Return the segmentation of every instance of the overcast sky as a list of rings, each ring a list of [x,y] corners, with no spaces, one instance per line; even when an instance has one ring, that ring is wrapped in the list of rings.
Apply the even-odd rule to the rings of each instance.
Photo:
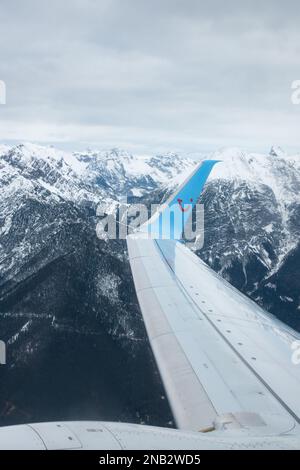
[[[261,1],[162,0],[2,0],[0,6],[0,78],[7,83],[7,106],[0,106],[0,141],[31,141],[49,143],[73,149],[117,146],[139,153],[153,153],[163,151],[199,153],[225,146],[240,146],[253,150],[268,151],[272,144],[280,145],[289,151],[300,151],[300,107],[291,104],[291,82],[300,78],[300,1],[265,0]]]

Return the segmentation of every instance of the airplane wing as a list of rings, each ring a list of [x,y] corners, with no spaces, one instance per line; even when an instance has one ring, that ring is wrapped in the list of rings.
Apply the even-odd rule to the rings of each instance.
[[[167,240],[164,231],[166,223],[162,215],[171,209],[180,213],[186,204],[194,205],[211,170],[216,162],[203,162],[152,219],[138,231],[127,238],[129,257],[138,299],[151,345],[177,426],[180,430],[207,431],[215,429],[245,429],[269,435],[277,435],[295,431],[299,424],[300,416],[300,367],[292,363],[293,343],[300,340],[300,335],[267,313],[214,272],[179,240],[182,230],[177,223],[171,222],[171,236]],[[152,227],[154,236],[148,236]],[[182,220],[184,225],[186,218],[184,214]]]

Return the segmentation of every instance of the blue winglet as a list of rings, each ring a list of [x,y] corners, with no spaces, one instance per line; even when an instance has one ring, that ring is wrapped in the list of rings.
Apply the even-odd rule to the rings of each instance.
[[[161,208],[148,222],[143,228],[143,231],[147,231],[151,236],[151,238],[166,239],[172,239],[177,240],[181,239],[185,226],[191,214],[192,209],[196,204],[200,196],[204,186],[215,164],[219,162],[219,160],[206,160],[201,163],[192,174],[178,189]]]

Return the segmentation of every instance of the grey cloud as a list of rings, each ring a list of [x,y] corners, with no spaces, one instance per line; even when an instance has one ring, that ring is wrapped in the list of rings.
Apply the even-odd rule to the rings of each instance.
[[[264,148],[274,143],[295,149],[300,147],[298,127],[300,116],[300,109],[292,106],[290,100],[290,87],[293,80],[300,78],[299,63],[300,34],[298,30],[300,5],[297,1],[259,1],[141,0],[53,0],[49,2],[39,0],[12,0],[1,3],[0,56],[0,76],[7,84],[7,107],[0,107],[0,139],[7,139],[63,142],[72,148],[90,142],[98,146],[111,146],[120,145],[143,152],[153,152],[164,149],[194,152],[229,144],[257,148]]]

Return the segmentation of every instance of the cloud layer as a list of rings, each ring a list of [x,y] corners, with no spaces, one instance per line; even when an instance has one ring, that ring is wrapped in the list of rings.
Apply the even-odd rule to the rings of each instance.
[[[299,59],[300,39],[299,24],[300,4],[296,1],[259,1],[138,0],[26,0],[12,0],[0,6],[1,23],[0,34],[0,78],[7,84],[7,105],[0,108],[0,140],[31,140],[43,142],[53,142],[72,147],[96,146],[100,147],[121,146],[139,152],[151,153],[159,151],[174,150],[195,153],[223,146],[232,145],[265,150],[273,143],[292,150],[300,149],[300,107],[291,104],[291,82],[300,78]]]

